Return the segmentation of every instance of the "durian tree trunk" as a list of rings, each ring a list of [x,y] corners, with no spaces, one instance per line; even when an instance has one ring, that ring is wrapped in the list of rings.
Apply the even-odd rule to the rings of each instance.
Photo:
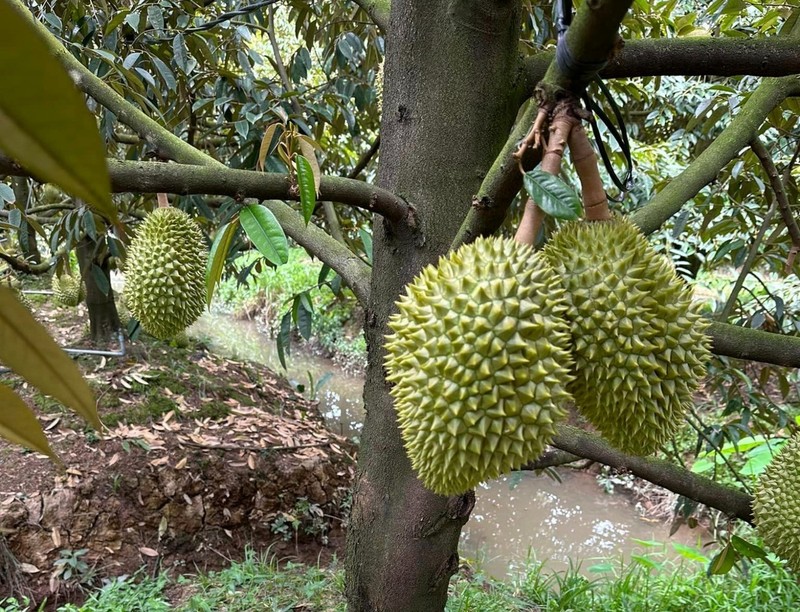
[[[78,244],[76,250],[80,269],[86,292],[86,302],[90,323],[90,336],[93,341],[99,343],[108,343],[114,336],[120,325],[118,314],[110,281],[110,270],[107,257],[101,258],[96,257],[97,245],[90,237],[86,236]],[[94,272],[92,270],[94,264],[99,269],[106,281],[104,288],[100,286]]]
[[[23,258],[29,263],[36,264],[40,264],[42,259],[37,243],[37,235],[34,227],[30,224],[23,220],[18,231],[18,242]],[[27,207],[27,203],[30,196],[30,190],[28,179],[24,177],[15,177],[12,182],[16,201],[23,209]]]
[[[368,367],[364,395],[366,412],[347,548],[348,602],[351,612],[434,612],[444,609],[449,579],[458,567],[457,546],[461,530],[474,504],[473,494],[446,498],[425,490],[413,472],[402,443],[383,367],[384,345],[388,316],[395,311],[394,303],[405,284],[425,266],[447,251],[486,173],[509,132],[517,110],[512,103],[518,64],[517,51],[521,3],[507,0],[393,0],[387,47],[379,185],[403,196],[417,208],[418,228],[412,231],[376,217],[374,228],[374,267],[365,327],[368,343]]]

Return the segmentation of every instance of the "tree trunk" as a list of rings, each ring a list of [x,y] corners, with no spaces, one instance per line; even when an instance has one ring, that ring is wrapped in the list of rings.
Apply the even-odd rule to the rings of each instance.
[[[27,262],[35,264],[41,263],[41,254],[38,248],[37,241],[37,236],[33,226],[23,220],[18,231],[18,242],[23,257]],[[17,204],[24,210],[27,208],[27,204],[30,194],[30,190],[27,177],[15,177],[12,184]]]
[[[404,196],[417,208],[418,228],[415,232],[376,218],[374,229],[374,270],[366,324],[369,362],[364,393],[366,412],[347,548],[348,598],[350,612],[434,612],[445,607],[448,582],[458,566],[457,546],[461,529],[474,505],[473,493],[451,498],[438,496],[424,489],[412,470],[404,450],[382,365],[387,321],[399,293],[423,266],[435,262],[448,248],[484,176],[509,131],[517,110],[512,103],[518,75],[519,2],[515,0],[393,0],[387,48],[379,185]]]
[[[90,322],[90,338],[97,343],[106,343],[113,338],[120,325],[119,319],[110,282],[110,271],[107,256],[100,261],[95,260],[96,243],[86,236],[78,243],[77,252],[79,265],[86,292],[86,301]],[[98,284],[92,269],[93,264],[99,268],[106,280],[106,288],[101,288]],[[107,294],[103,292],[107,288]]]

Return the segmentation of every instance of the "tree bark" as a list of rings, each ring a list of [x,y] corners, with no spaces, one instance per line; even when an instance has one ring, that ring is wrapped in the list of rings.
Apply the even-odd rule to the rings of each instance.
[[[461,529],[475,503],[473,493],[447,499],[425,490],[413,472],[402,443],[382,365],[387,321],[399,293],[423,266],[434,262],[448,249],[487,170],[502,146],[516,113],[511,94],[518,71],[517,42],[520,13],[518,1],[438,0],[393,0],[387,47],[386,78],[379,185],[404,197],[417,208],[417,228],[374,217],[374,267],[383,273],[373,274],[366,323],[369,362],[364,394],[366,413],[347,549],[348,602],[351,612],[434,612],[444,609],[449,578],[458,568],[457,546]]]
[[[86,301],[90,322],[90,338],[97,343],[106,343],[113,338],[120,325],[113,292],[110,288],[110,271],[107,257],[98,262],[95,257],[96,243],[86,236],[78,244],[76,250],[80,269],[86,292]],[[108,290],[107,295],[97,283],[92,270],[93,264],[97,265],[106,278]]]
[[[18,241],[20,249],[24,259],[28,262],[34,264],[40,264],[42,260],[41,255],[37,243],[37,235],[33,226],[23,220],[18,231]],[[30,190],[27,178],[21,177],[16,177],[12,179],[13,189],[16,201],[22,210],[26,210],[28,201],[30,194]]]

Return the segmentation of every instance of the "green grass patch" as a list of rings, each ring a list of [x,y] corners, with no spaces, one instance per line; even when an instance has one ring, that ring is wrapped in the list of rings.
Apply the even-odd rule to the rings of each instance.
[[[462,571],[450,581],[447,612],[573,611],[590,612],[780,612],[800,609],[800,587],[795,576],[779,566],[773,568],[762,562],[753,563],[743,571],[734,571],[724,576],[707,577],[702,564],[676,565],[653,556],[637,558],[629,564],[601,563],[580,572],[575,566],[564,572],[550,572],[542,564],[530,563],[516,579],[498,582],[470,570]],[[342,612],[346,609],[343,569],[335,562],[328,568],[290,564],[279,566],[274,557],[247,552],[245,560],[224,570],[194,577],[138,577],[117,579],[96,592],[81,606],[67,605],[57,609],[61,612],[176,611],[209,612],[223,610],[229,612],[278,611],[301,609],[329,612]],[[0,605],[0,612],[19,612],[29,609],[23,604],[7,601]]]

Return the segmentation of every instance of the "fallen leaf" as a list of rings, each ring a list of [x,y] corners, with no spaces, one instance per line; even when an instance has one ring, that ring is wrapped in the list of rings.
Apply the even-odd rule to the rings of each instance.
[[[139,547],[138,549],[141,554],[150,557],[155,557],[159,556],[159,553],[155,550],[151,548],[147,547]]]

